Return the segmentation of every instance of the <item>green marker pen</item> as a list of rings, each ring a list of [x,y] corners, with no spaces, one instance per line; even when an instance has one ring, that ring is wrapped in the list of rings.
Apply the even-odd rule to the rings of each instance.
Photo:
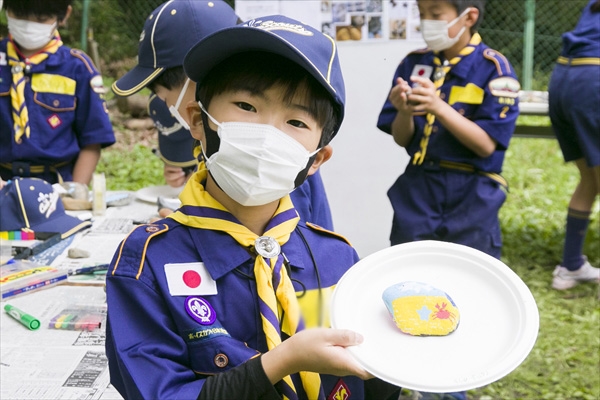
[[[4,308],[7,313],[12,317],[27,327],[31,330],[37,330],[40,326],[40,321],[34,317],[13,306],[6,304]]]

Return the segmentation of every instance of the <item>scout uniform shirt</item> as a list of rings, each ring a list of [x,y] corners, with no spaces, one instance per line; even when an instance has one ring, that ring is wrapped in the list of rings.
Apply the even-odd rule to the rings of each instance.
[[[80,51],[63,46],[39,64],[30,64],[29,70],[25,70],[25,81],[24,95],[29,117],[30,133],[28,139],[24,134],[17,142],[15,139],[10,90],[13,81],[7,53],[8,37],[0,42],[0,170],[2,178],[6,180],[16,176],[36,176],[56,182],[56,173],[48,174],[49,167],[55,167],[65,181],[72,180],[73,166],[82,147],[99,143],[103,147],[113,144],[115,139],[105,102],[102,97],[105,90],[103,86],[102,79],[89,57]]]
[[[115,256],[107,277],[108,318],[106,347],[112,384],[128,398],[197,398],[207,377],[230,369],[268,350],[260,314],[252,253],[240,245],[226,232],[189,227],[166,218],[151,225],[138,227],[126,238]],[[356,252],[341,237],[301,221],[281,249],[290,262],[291,276],[300,304],[306,328],[317,326],[321,318],[328,327],[327,301],[339,279],[358,259]],[[320,376],[325,398],[338,398],[343,393],[357,399],[363,398],[363,381],[356,377]],[[297,376],[293,374],[299,398],[306,398]]]
[[[440,97],[461,114],[475,123],[497,142],[497,148],[491,156],[483,159],[464,146],[436,120],[433,126],[426,153],[427,158],[438,161],[442,160],[469,164],[478,170],[497,173],[501,172],[505,152],[513,133],[518,113],[518,94],[520,87],[514,70],[506,58],[481,42],[471,54],[464,56],[461,61],[450,69],[440,90]],[[434,66],[434,51],[420,50],[409,54],[401,63],[395,73],[393,83],[401,76],[405,81],[410,82],[410,76],[415,65]],[[414,115],[415,133],[406,149],[411,158],[420,150],[420,145],[426,123],[426,115]],[[377,128],[391,135],[391,125],[398,111],[387,98],[377,121]]]

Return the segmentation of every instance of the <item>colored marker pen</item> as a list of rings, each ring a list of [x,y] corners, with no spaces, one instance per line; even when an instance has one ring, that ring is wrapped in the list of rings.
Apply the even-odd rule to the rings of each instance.
[[[7,313],[16,320],[20,322],[31,330],[37,330],[40,326],[40,321],[34,317],[13,306],[6,304],[4,308]]]

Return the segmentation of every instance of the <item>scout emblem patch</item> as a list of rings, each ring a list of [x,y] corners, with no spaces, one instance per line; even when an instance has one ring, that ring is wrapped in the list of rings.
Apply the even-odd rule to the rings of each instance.
[[[200,297],[195,296],[191,296],[186,298],[185,303],[185,307],[186,311],[194,320],[203,325],[209,325],[213,324],[216,319],[216,315],[214,310],[210,304],[204,299]]]
[[[48,118],[47,121],[52,128],[54,129],[61,125],[62,123],[61,119],[59,118],[57,114],[54,114]]]
[[[327,400],[346,400],[350,398],[351,393],[348,387],[342,379],[340,379],[336,384],[333,389],[332,391],[327,398]]]

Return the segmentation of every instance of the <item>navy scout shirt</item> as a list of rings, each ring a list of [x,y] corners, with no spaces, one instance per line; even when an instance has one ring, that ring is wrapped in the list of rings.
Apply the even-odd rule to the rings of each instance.
[[[514,70],[508,60],[498,52],[481,43],[472,53],[466,56],[449,71],[441,88],[440,97],[461,114],[478,125],[492,138],[497,142],[497,149],[490,157],[482,158],[463,145],[436,119],[432,130],[427,149],[427,159],[451,161],[469,164],[482,171],[501,173],[505,151],[509,144],[519,112],[518,105],[518,94],[520,87]],[[408,83],[414,66],[418,64],[433,66],[434,51],[420,50],[408,54],[398,67],[393,78],[392,87],[395,86],[397,78],[401,77]],[[398,111],[387,98],[377,121],[377,128],[391,135],[391,125]],[[415,132],[406,150],[411,157],[418,151],[426,121],[425,112],[414,116]]]
[[[102,78],[87,55],[78,50],[63,46],[39,64],[32,64],[30,73],[26,74],[25,99],[28,110],[31,133],[29,138],[22,137],[21,143],[15,143],[10,90],[12,75],[6,52],[8,39],[0,40],[0,163],[26,162],[32,165],[55,165],[62,162],[70,162],[69,165],[59,170],[64,180],[71,180],[73,166],[81,148],[90,145],[99,144],[103,147],[113,144],[115,139],[105,102],[102,96],[104,92]],[[2,169],[2,176],[6,179],[10,178],[8,170]]]
[[[107,276],[108,317],[106,347],[112,384],[127,398],[197,398],[208,376],[228,370],[267,351],[259,308],[254,271],[254,259],[249,251],[224,232],[187,227],[168,218],[151,225],[138,227],[126,238],[115,255]],[[291,264],[291,275],[307,327],[316,326],[321,316],[328,325],[328,300],[337,281],[358,259],[355,250],[337,235],[300,223],[282,249]],[[350,398],[363,399],[363,381],[355,377],[321,376],[325,398],[335,398],[336,393],[352,393]],[[185,291],[172,294],[178,283],[166,272],[174,266],[178,268],[200,269],[210,274],[203,278],[198,288],[200,295]],[[301,398],[306,398],[297,374],[292,376]]]

